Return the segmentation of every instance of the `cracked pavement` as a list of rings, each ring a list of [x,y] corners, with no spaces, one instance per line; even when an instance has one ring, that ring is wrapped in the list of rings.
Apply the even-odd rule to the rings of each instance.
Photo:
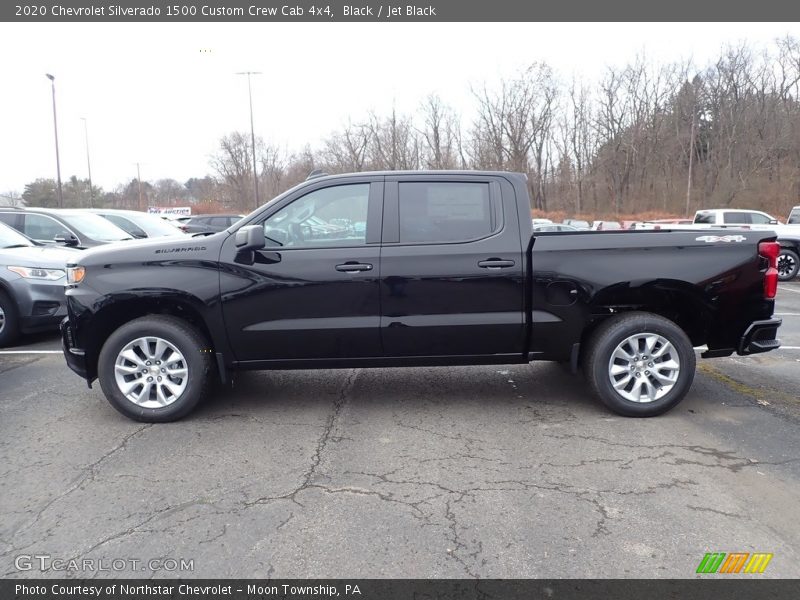
[[[800,451],[797,394],[799,351],[764,356],[706,361],[687,399],[669,414],[653,419],[627,419],[611,414],[588,394],[585,384],[556,365],[338,370],[239,374],[234,389],[220,391],[189,418],[173,424],[145,425],[127,420],[106,404],[98,385],[90,391],[67,369],[59,355],[0,355],[0,574],[5,577],[55,576],[338,577],[691,577],[705,552],[774,552],[766,577],[800,577]],[[44,554],[65,559],[159,558],[194,559],[194,573],[135,571],[80,573],[16,571],[13,558],[22,554]],[[52,335],[35,343],[54,344]]]

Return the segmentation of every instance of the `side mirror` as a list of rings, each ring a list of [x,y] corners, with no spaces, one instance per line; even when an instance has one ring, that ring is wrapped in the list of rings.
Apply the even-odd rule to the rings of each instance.
[[[772,225],[776,225],[778,224],[778,220],[776,219],[772,219],[768,221],[768,224]]]
[[[61,234],[54,237],[53,241],[59,244],[62,244],[66,246],[71,247],[77,246],[79,242],[77,238],[73,235],[64,233],[66,234]]]
[[[265,239],[263,226],[259,225],[251,225],[242,227],[235,232],[235,245],[238,251],[258,250],[265,247]]]

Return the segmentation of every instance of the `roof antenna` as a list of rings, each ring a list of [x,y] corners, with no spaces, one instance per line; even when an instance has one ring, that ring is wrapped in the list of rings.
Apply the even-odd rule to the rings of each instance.
[[[329,174],[320,169],[313,169],[309,174],[306,179],[306,181],[319,177],[325,176]]]

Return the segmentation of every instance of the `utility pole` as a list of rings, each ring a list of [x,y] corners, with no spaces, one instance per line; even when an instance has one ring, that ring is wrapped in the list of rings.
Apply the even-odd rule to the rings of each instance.
[[[55,144],[57,168],[57,188],[59,208],[63,208],[63,196],[60,168],[59,145],[58,140],[57,119],[56,112],[55,87],[54,82],[55,77],[51,74],[47,73],[46,76],[51,82],[54,128]]]
[[[247,75],[250,113],[251,137],[252,160],[253,164],[254,190],[255,208],[259,208],[258,176],[257,172],[255,148],[254,126],[253,115],[252,93],[251,86],[251,75],[260,75],[262,72],[245,71],[247,72],[238,72],[237,75]]]
[[[142,187],[140,172],[140,163],[136,162],[137,171],[138,193],[139,198],[138,199],[138,206],[140,211],[142,211],[143,198]]]
[[[93,189],[91,171],[91,167],[89,150],[88,131],[87,119],[83,117],[80,119],[84,122],[85,141],[87,161],[88,174],[89,188],[89,192],[90,208],[93,208]]]

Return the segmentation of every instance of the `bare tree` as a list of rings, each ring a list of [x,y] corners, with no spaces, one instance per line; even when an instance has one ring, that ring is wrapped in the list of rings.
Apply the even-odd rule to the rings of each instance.
[[[464,166],[460,150],[460,128],[459,119],[453,109],[444,104],[438,95],[429,95],[421,106],[421,113],[423,125],[419,131],[422,147],[422,166],[427,169],[452,169]]]

